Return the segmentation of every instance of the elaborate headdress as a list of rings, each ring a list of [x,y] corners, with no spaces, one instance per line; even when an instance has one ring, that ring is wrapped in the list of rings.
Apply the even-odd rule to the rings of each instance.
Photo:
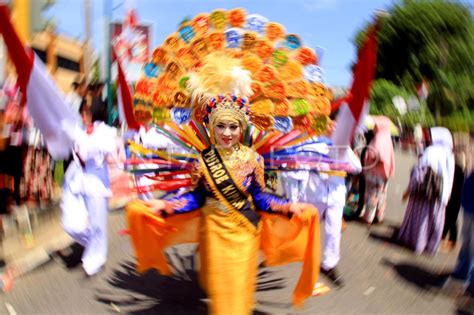
[[[277,131],[287,133],[295,129],[303,133],[316,134],[324,134],[330,127],[330,94],[324,83],[324,70],[318,66],[317,52],[304,45],[300,37],[294,34],[287,34],[284,27],[257,14],[247,14],[243,9],[234,9],[229,11],[217,10],[209,14],[203,13],[181,24],[177,32],[172,34],[154,51],[150,62],[145,65],[142,78],[137,82],[134,99],[135,116],[152,118],[153,123],[172,121],[181,126],[190,123],[192,117],[196,123],[210,122],[223,104],[230,110],[237,106],[245,109],[253,126],[249,132],[254,135],[257,128],[257,133]]]
[[[264,157],[266,169],[291,169],[300,168],[344,170],[350,166],[325,156],[307,157],[307,152],[301,151],[302,156],[298,159],[299,145],[319,134],[325,134],[330,128],[331,95],[324,83],[324,71],[318,64],[318,56],[314,50],[304,44],[298,35],[287,34],[283,25],[273,22],[258,14],[248,14],[242,9],[223,10],[219,9],[209,13],[203,13],[183,22],[175,33],[169,35],[162,44],[154,50],[149,62],[144,65],[142,76],[136,83],[134,97],[134,113],[137,121],[142,122],[152,121],[158,131],[191,152],[185,156],[180,154],[169,156],[135,145],[131,151],[137,154],[149,156],[152,152],[159,158],[167,161],[167,166],[180,170],[190,168],[194,165],[189,159],[197,159],[200,153],[212,144],[213,127],[218,119],[227,118],[240,122],[243,133],[243,144],[251,146]]]

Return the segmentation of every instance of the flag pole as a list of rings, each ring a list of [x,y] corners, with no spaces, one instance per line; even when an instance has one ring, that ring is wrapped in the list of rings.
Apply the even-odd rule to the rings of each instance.
[[[105,32],[105,51],[106,65],[105,69],[106,75],[107,100],[107,110],[108,124],[111,125],[112,123],[112,105],[113,100],[112,97],[111,74],[111,63],[112,65],[111,56],[111,29],[110,24],[111,26],[112,12],[112,0],[105,0],[104,2]]]

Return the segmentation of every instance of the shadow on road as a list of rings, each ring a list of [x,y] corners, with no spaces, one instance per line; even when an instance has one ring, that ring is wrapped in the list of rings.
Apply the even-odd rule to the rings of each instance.
[[[444,273],[434,272],[424,267],[409,262],[399,263],[394,263],[385,258],[382,263],[394,269],[396,273],[408,283],[414,285],[418,288],[427,292],[434,294],[433,297],[440,294],[453,299],[456,309],[455,311],[457,315],[470,315],[474,314],[474,298],[465,295],[463,284],[449,277],[451,273]]]
[[[382,233],[383,232],[371,232],[369,235],[370,238],[374,240],[386,243],[405,249],[410,250],[410,249],[405,246],[398,241],[398,236],[399,230],[398,226],[390,225],[389,225],[387,231]]]
[[[449,274],[442,274],[428,270],[425,266],[416,265],[410,262],[394,263],[387,259],[383,259],[382,264],[393,268],[396,273],[407,282],[413,285],[422,290],[438,292],[443,286],[445,284]]]
[[[105,290],[99,290],[96,297],[99,302],[117,307],[123,312],[130,314],[207,314],[208,310],[206,294],[199,285],[196,263],[198,259],[194,253],[184,255],[173,249],[166,253],[171,266],[176,270],[173,276],[163,276],[153,269],[142,274],[136,272],[134,263],[130,261],[123,262],[120,267],[116,268],[106,281],[109,287]],[[275,277],[274,272],[260,268],[257,286],[257,291],[263,291],[281,289],[284,285],[284,279]],[[255,315],[267,314],[256,310]]]
[[[64,264],[66,268],[71,269],[78,267],[81,263],[81,259],[84,251],[84,247],[78,243],[74,242],[74,243],[67,247],[61,250],[56,251],[52,253],[52,257],[55,259],[59,259]]]

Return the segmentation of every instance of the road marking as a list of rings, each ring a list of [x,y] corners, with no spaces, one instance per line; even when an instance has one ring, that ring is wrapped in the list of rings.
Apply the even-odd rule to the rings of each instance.
[[[120,308],[113,303],[111,302],[110,304],[114,310],[118,313],[122,313],[121,312]]]
[[[367,296],[371,294],[375,291],[375,287],[370,287],[363,293],[366,297]]]
[[[7,303],[5,303],[5,306],[7,310],[9,315],[17,315],[16,311],[15,310],[11,304]]]

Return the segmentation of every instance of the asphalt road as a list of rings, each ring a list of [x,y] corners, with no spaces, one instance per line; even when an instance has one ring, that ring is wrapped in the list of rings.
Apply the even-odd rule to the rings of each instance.
[[[258,285],[256,314],[331,314],[451,314],[459,312],[460,299],[455,297],[456,290],[438,291],[431,286],[437,274],[451,269],[455,263],[457,252],[448,254],[440,253],[434,257],[426,256],[415,256],[411,251],[391,243],[388,239],[394,228],[400,225],[405,209],[399,198],[407,183],[410,169],[414,162],[413,157],[397,152],[396,158],[397,166],[396,176],[390,183],[385,225],[370,228],[357,222],[349,222],[342,238],[342,257],[339,267],[345,278],[346,286],[341,289],[333,289],[324,296],[310,298],[302,309],[296,310],[291,307],[291,293],[299,275],[300,263],[277,268],[261,267]],[[0,314],[98,314],[123,313],[146,314],[207,314],[206,300],[196,281],[196,267],[193,247],[187,245],[172,249],[169,254],[172,262],[179,271],[175,278],[164,277],[153,271],[140,275],[135,272],[133,253],[128,237],[119,235],[119,231],[125,228],[125,220],[123,211],[117,211],[110,214],[109,225],[109,258],[105,270],[97,277],[87,278],[80,267],[68,268],[56,260],[52,260],[17,280],[12,291],[6,294],[0,294]],[[322,275],[321,281],[329,283]]]

